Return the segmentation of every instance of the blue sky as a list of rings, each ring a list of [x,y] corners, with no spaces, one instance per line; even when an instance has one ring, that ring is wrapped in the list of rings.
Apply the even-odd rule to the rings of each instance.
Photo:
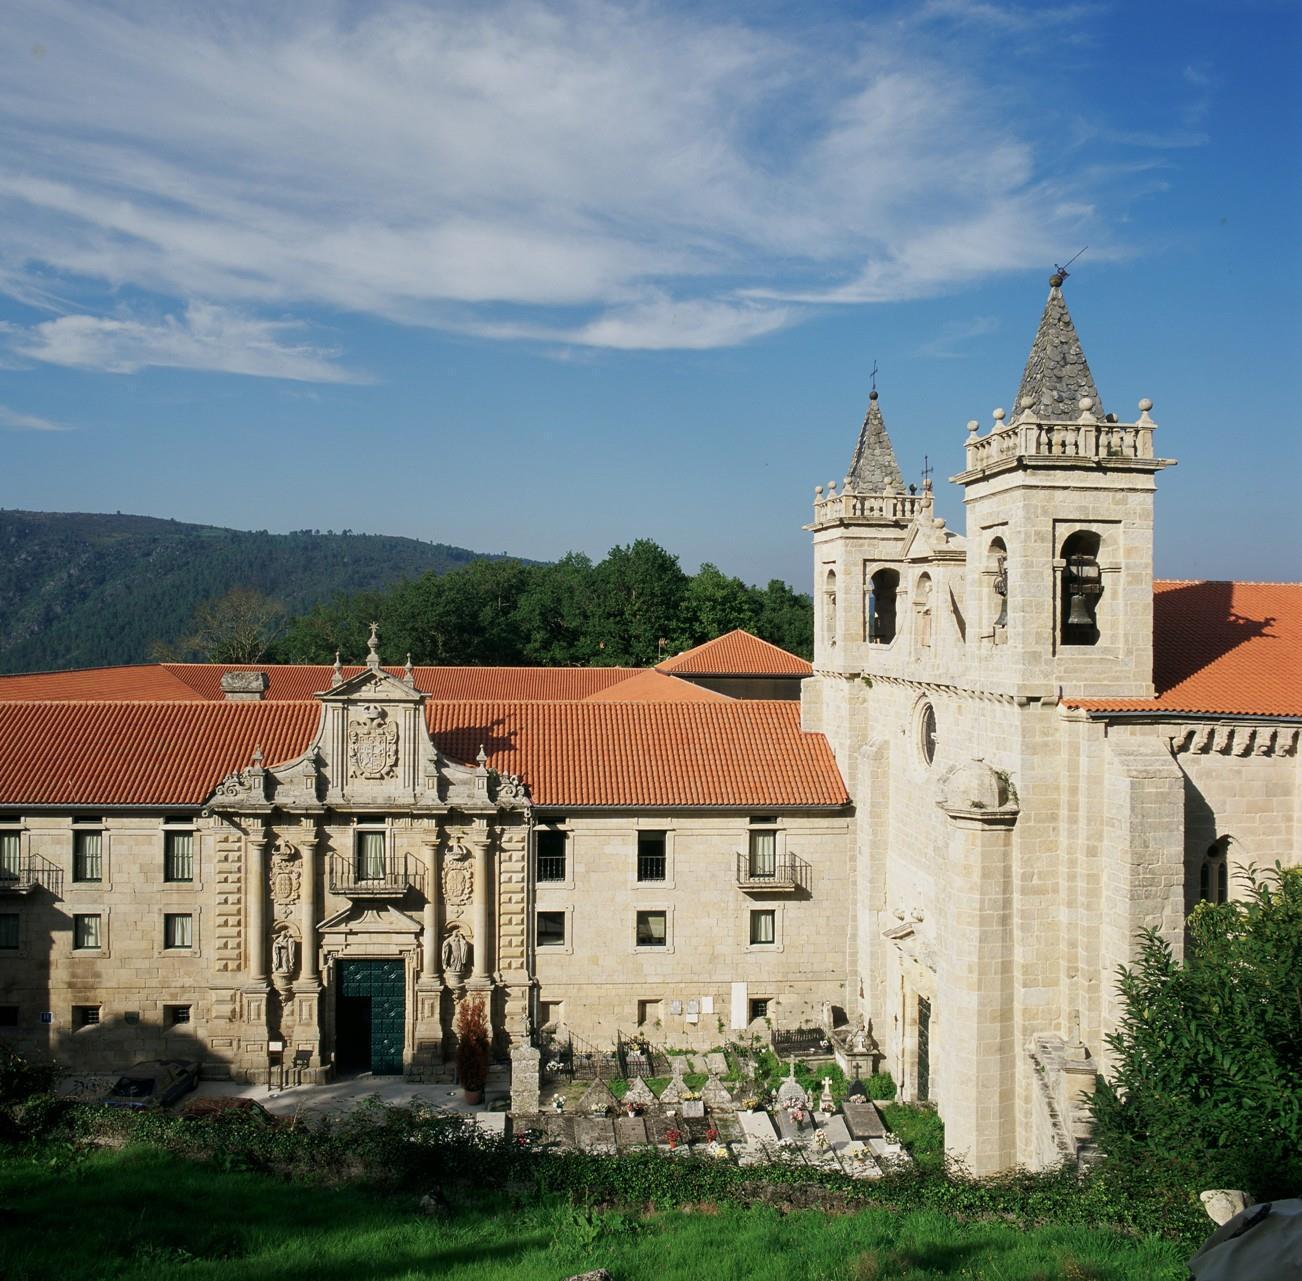
[[[1299,578],[1302,384],[1300,7],[1293,3],[1019,5],[951,0],[906,5],[506,3],[167,6],[14,2],[0,35],[0,506],[133,512],[251,528],[354,528],[545,558],[652,536],[694,566],[705,559],[755,582],[779,576],[807,588],[812,490],[846,470],[876,360],[883,408],[906,477],[960,470],[965,421],[1011,403],[1054,265],[1088,244],[1065,289],[1106,408],[1128,419],[1141,395],[1154,399],[1160,450],[1181,463],[1159,478],[1157,572],[1175,577]],[[939,510],[959,525],[960,497],[942,484]]]

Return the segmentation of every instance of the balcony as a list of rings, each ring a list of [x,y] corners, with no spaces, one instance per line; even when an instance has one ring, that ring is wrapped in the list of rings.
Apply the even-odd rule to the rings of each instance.
[[[39,889],[44,889],[57,899],[62,897],[64,870],[51,861],[38,855],[29,854],[0,866],[0,895],[15,894],[29,894]]]
[[[810,883],[810,864],[791,853],[767,860],[753,857],[750,853],[738,852],[736,856],[736,877],[738,887],[747,892],[808,892]]]
[[[387,853],[380,859],[341,854],[332,855],[329,861],[329,892],[353,899],[386,899],[403,898],[410,889],[423,893],[425,889],[425,871],[422,864],[406,855]]]

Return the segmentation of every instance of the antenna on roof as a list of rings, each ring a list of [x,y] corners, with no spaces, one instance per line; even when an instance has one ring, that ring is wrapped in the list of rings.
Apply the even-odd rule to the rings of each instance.
[[[1079,251],[1068,260],[1066,264],[1061,265],[1055,264],[1054,274],[1050,281],[1056,286],[1060,286],[1070,274],[1067,269],[1085,252],[1088,246],[1083,246],[1081,250]]]

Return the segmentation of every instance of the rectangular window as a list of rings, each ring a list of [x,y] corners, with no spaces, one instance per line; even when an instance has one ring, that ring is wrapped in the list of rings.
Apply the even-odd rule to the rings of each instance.
[[[191,1022],[191,1005],[166,1005],[164,1009],[164,1019],[165,1025],[171,1027],[187,1025]]]
[[[192,947],[192,929],[193,919],[191,914],[182,914],[166,913],[164,917],[164,948],[169,949],[188,949]]]
[[[16,951],[19,946],[19,915],[15,913],[0,913],[0,951]]]
[[[74,882],[98,882],[102,880],[102,832],[95,830],[73,831],[73,867],[72,878]]]
[[[0,832],[0,881],[13,881],[19,879],[21,841],[19,832]]]
[[[166,831],[164,835],[164,880],[168,882],[191,882],[194,878],[194,833],[187,831]]]
[[[73,1026],[77,1028],[99,1025],[101,1021],[101,1007],[97,1005],[74,1005],[72,1009],[72,1016]]]
[[[543,829],[536,832],[536,881],[541,882],[563,882],[566,878],[566,849],[567,833],[561,830]]]
[[[15,1005],[0,1005],[0,1028],[11,1027],[17,1027],[19,1020],[19,1007]]]
[[[385,877],[385,833],[381,831],[359,831],[357,835],[356,856],[358,882],[383,881]]]
[[[73,946],[75,950],[98,950],[101,946],[101,914],[75,914],[73,918]]]
[[[777,865],[776,861],[777,835],[776,830],[752,830],[749,834],[749,864],[748,869],[750,878],[758,880],[776,878]]]
[[[776,912],[772,909],[764,909],[750,911],[750,944],[773,944],[776,940]]]
[[[638,911],[636,918],[636,943],[638,947],[665,947],[667,943],[667,913],[663,911]]]
[[[662,832],[638,832],[638,855],[637,878],[638,882],[663,882],[666,878],[666,834]]]
[[[754,1021],[767,1018],[770,1004],[769,998],[757,998],[750,1000],[749,1005],[750,1021]]]
[[[565,946],[565,911],[539,911],[537,915],[537,946]]]

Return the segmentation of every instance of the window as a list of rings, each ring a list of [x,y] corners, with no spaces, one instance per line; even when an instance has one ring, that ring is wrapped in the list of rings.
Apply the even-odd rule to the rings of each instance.
[[[663,882],[666,878],[666,834],[662,832],[639,832],[637,839],[637,881],[642,882]]]
[[[900,576],[896,570],[883,568],[871,575],[867,600],[866,637],[869,643],[890,644],[896,637],[896,601]]]
[[[17,1027],[19,1019],[19,1007],[16,1005],[0,1005],[0,1028],[12,1027]]]
[[[749,845],[748,868],[749,877],[754,880],[775,879],[777,872],[777,829],[767,830],[749,831]]]
[[[636,917],[636,943],[637,947],[660,948],[667,946],[667,913],[661,909],[652,911],[638,911]]]
[[[101,914],[75,914],[73,918],[73,946],[75,950],[96,950],[102,947]]]
[[[19,879],[20,871],[20,856],[21,846],[20,833],[15,831],[0,831],[0,881],[11,881]]]
[[[751,1021],[766,1019],[769,1013],[770,998],[756,998],[749,1001],[749,1016]]]
[[[385,880],[385,832],[376,830],[359,830],[356,835],[356,874],[358,882],[381,881]]]
[[[189,831],[165,831],[164,836],[164,880],[168,882],[191,882],[194,877],[194,833]]]
[[[73,867],[72,878],[74,882],[100,882],[102,878],[102,832],[97,830],[73,831]]]
[[[97,1005],[73,1005],[72,1010],[72,1020],[74,1028],[79,1028],[99,1025],[101,1021],[101,1007]]]
[[[926,765],[930,766],[934,761],[937,745],[937,722],[934,708],[929,702],[923,704],[918,720],[919,750]]]
[[[566,923],[564,911],[538,911],[537,916],[537,945],[541,946],[565,946]]]
[[[536,833],[536,878],[538,882],[563,882],[566,878],[567,834],[564,830],[542,829]]]
[[[836,575],[834,570],[829,570],[825,580],[823,601],[824,605],[824,635],[828,645],[834,647],[837,641],[837,604]]]
[[[776,943],[776,911],[772,909],[763,909],[750,911],[750,944],[755,945],[770,945]]]
[[[191,914],[166,913],[164,917],[164,948],[169,949],[188,949],[192,947],[192,932],[193,918]]]
[[[173,1027],[191,1024],[191,1015],[192,1007],[188,1005],[166,1005],[164,1009],[164,1021],[166,1026]]]
[[[1214,903],[1225,903],[1228,898],[1228,860],[1227,853],[1230,842],[1229,836],[1220,838],[1209,847],[1200,867],[1200,900]]]
[[[915,634],[916,647],[925,649],[932,646],[933,619],[932,608],[932,581],[930,575],[923,573],[917,581],[914,598]]]
[[[996,537],[990,544],[987,557],[987,576],[990,586],[990,599],[988,603],[992,619],[991,630],[1006,629],[1008,621],[1008,591],[1009,581],[1007,565],[1007,548],[1003,539]]]
[[[19,946],[19,915],[15,913],[0,913],[0,951],[16,951]]]

